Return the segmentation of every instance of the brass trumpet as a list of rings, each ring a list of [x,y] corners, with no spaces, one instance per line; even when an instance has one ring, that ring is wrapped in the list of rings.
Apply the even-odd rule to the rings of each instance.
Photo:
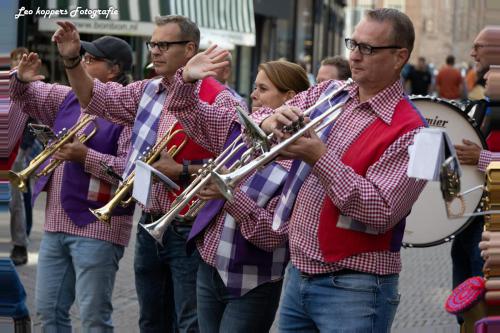
[[[94,123],[94,128],[90,134],[82,134],[77,137],[80,142],[84,143],[92,137],[98,131],[98,126],[94,118],[90,115],[85,114],[79,121],[79,122],[72,127],[67,131],[63,131],[54,142],[50,143],[45,149],[30,162],[27,168],[19,172],[9,171],[8,177],[12,185],[17,187],[22,192],[26,192],[26,185],[28,180],[33,173],[49,158],[59,149],[65,144],[71,141],[76,134],[82,129],[86,127],[90,123]],[[47,166],[40,171],[36,173],[36,177],[46,176],[56,169],[63,161],[61,160],[52,160]]]
[[[113,210],[119,205],[126,207],[131,204],[133,199],[130,195],[129,199],[125,199],[130,193],[133,187],[135,176],[135,171],[132,171],[129,175],[120,185],[115,192],[112,199],[103,207],[96,209],[89,209],[101,222],[110,223],[110,219],[112,215]],[[185,131],[181,129],[173,131],[174,124],[164,136],[155,145],[152,150],[147,150],[142,156],[141,160],[150,165],[158,159],[161,153],[167,146],[174,136]],[[168,153],[172,158],[187,144],[187,136],[179,146],[174,145],[169,149]]]
[[[155,222],[145,225],[140,225],[156,240],[161,244],[164,232],[182,210],[212,178],[220,189],[223,195],[228,199],[232,200],[232,192],[231,188],[253,171],[272,161],[279,154],[279,150],[288,145],[316,126],[324,119],[342,107],[344,103],[340,103],[335,107],[331,108],[319,117],[314,119],[290,138],[271,148],[272,134],[266,136],[260,128],[252,122],[242,109],[236,108],[242,124],[251,138],[252,146],[243,152],[239,160],[235,161],[228,169],[229,173],[225,174],[219,174],[223,167],[239,150],[246,146],[243,134],[235,140],[214,160],[209,162],[198,171],[198,175],[192,182],[176,199],[167,213]],[[304,116],[309,115],[317,106],[341,93],[347,87],[353,83],[353,79],[348,79],[342,86],[328,94],[304,112]],[[190,206],[184,217],[194,218],[204,205],[205,201],[197,199]],[[323,124],[315,130],[318,132],[335,120],[331,118],[327,124]],[[233,177],[238,174],[240,169],[245,170],[236,181]],[[256,152],[262,152],[260,156],[249,162]]]

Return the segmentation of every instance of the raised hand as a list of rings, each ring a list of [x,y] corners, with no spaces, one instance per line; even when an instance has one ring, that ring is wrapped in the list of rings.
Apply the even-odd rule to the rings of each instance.
[[[24,82],[31,82],[45,79],[45,76],[38,74],[41,66],[41,61],[36,53],[31,52],[29,55],[25,54],[22,57],[19,63],[18,68],[17,74],[18,79]]]
[[[229,52],[226,50],[217,49],[217,45],[213,45],[203,52],[199,53],[189,60],[184,68],[183,73],[183,80],[186,82],[193,82],[197,80],[203,79],[209,76],[216,76],[217,74],[214,70],[228,66],[229,62],[224,60],[228,56]]]
[[[66,21],[55,22],[60,26],[54,34],[52,38],[52,41],[57,43],[58,49],[61,56],[65,58],[74,58],[79,56],[81,47],[80,38],[79,34],[74,24],[70,22]]]

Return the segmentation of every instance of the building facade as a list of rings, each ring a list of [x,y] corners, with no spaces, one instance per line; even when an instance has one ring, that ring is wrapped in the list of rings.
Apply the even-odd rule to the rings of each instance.
[[[500,21],[500,1],[495,0],[367,0],[349,0],[346,10],[346,32],[349,36],[362,16],[364,10],[373,8],[388,7],[399,9],[407,14],[411,19],[414,25],[416,34],[415,45],[410,61],[412,63],[416,63],[418,57],[422,56],[426,58],[427,62],[433,64],[434,68],[440,68],[445,62],[446,55],[455,55],[457,65],[465,65],[471,62],[470,53],[472,42],[479,31],[487,25],[498,25]]]
[[[148,1],[130,0],[12,0],[18,2],[18,8],[24,7],[35,11],[38,7],[42,9],[67,9],[67,13],[58,16],[28,15],[11,21],[19,30],[18,45],[26,46],[31,50],[38,52],[44,63],[45,74],[52,81],[65,82],[64,71],[55,44],[51,42],[51,36],[57,28],[56,21],[62,19],[71,21],[78,27],[82,40],[92,40],[105,34],[118,36],[130,43],[134,51],[134,64],[133,75],[134,79],[144,78],[145,67],[149,62],[146,44],[154,28],[153,18],[158,15],[177,14],[188,16],[200,26],[202,48],[214,43],[231,50],[233,57],[233,76],[231,85],[244,96],[249,97],[259,64],[266,61],[284,59],[295,62],[304,61],[310,72],[315,74],[323,57],[340,54],[344,50],[343,41],[345,21],[344,9],[346,0],[232,0],[228,1],[212,0],[154,0]],[[118,11],[107,16],[103,15],[93,16],[80,11],[71,12],[76,9],[106,9],[113,5]]]

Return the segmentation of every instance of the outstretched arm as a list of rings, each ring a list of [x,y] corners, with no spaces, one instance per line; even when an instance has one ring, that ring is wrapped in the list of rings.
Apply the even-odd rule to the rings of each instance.
[[[81,64],[80,52],[81,46],[79,33],[73,23],[67,21],[63,22],[56,22],[61,27],[53,34],[52,41],[56,42],[60,54],[63,59],[63,61],[69,81],[82,107],[85,108],[90,102],[92,96],[93,84],[93,80],[87,72],[86,72]]]
[[[246,110],[246,105],[230,93],[227,89],[220,92],[212,103],[201,101],[199,93],[203,83],[199,80],[215,75],[214,69],[229,65],[227,62],[222,60],[227,56],[227,51],[217,51],[214,46],[203,52],[196,55],[187,63],[185,67],[178,70],[174,78],[174,83],[168,98],[168,110],[173,113],[183,126],[191,138],[208,150],[217,153],[221,152],[231,127],[237,119],[235,110],[238,105]]]
[[[13,103],[19,107],[13,109],[13,112],[23,112],[36,119],[46,125],[52,127],[56,116],[60,106],[70,91],[70,87],[57,84],[50,84],[39,81],[45,78],[38,73],[41,65],[41,61],[36,53],[31,53],[28,55],[23,55],[18,67],[10,79],[9,93]]]

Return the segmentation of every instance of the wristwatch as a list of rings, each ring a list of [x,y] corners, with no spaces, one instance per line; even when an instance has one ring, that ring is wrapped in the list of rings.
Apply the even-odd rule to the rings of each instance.
[[[189,162],[185,160],[183,160],[183,168],[179,178],[180,185],[184,188],[185,188],[189,185],[190,181],[189,167]]]

